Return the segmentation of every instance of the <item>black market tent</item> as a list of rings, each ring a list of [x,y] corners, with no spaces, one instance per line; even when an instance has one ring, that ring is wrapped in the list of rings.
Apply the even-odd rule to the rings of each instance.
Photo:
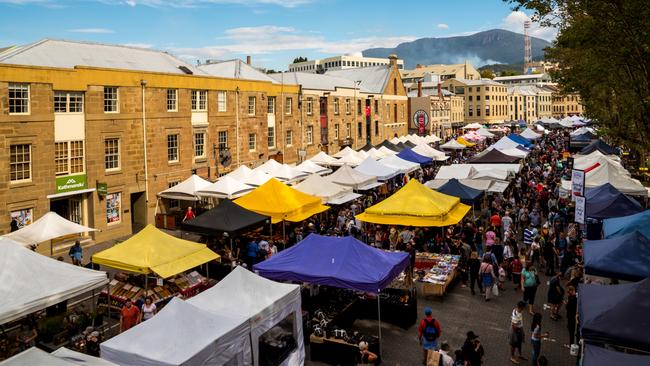
[[[590,344],[586,344],[584,350],[584,355],[582,363],[583,366],[609,366],[614,365],[637,366],[645,366],[650,365],[650,355],[630,354],[604,348]]]
[[[386,139],[379,144],[374,147],[378,149],[382,146],[383,146],[391,150],[396,152],[400,152],[404,148],[400,148]]]
[[[570,138],[571,142],[590,142],[593,140],[598,138],[596,135],[588,131],[584,133],[576,136],[571,136]]]
[[[645,209],[634,199],[629,197],[622,193],[609,183],[603,185],[589,189],[585,192],[586,204],[586,217],[597,219],[603,219],[630,215],[638,213]]]
[[[586,155],[591,153],[597,150],[606,155],[614,155],[618,154],[618,150],[606,143],[600,139],[594,141],[580,150],[579,155]]]
[[[366,152],[370,150],[374,147],[370,142],[367,142],[364,146],[357,150],[358,151],[366,151]]]
[[[411,147],[407,145],[403,142],[399,142],[399,143],[395,145],[400,151],[407,149],[410,149]]]
[[[600,240],[587,240],[584,246],[584,265],[586,274],[629,281],[637,281],[650,277],[650,240],[638,231],[608,239]]]
[[[269,217],[246,209],[236,204],[229,199],[223,199],[219,205],[189,221],[183,223],[181,227],[185,230],[204,234],[227,233],[231,235],[248,231],[264,225],[265,224],[271,222]]]
[[[586,342],[605,344],[648,352],[650,352],[650,315],[650,278],[634,283],[614,285],[580,284],[578,302],[581,325],[581,333]]]
[[[403,144],[408,148],[413,148],[417,146],[417,145],[409,140],[407,140],[402,143]]]
[[[482,153],[477,155],[469,160],[468,162],[474,164],[490,164],[494,163],[498,164],[505,163],[515,163],[520,162],[521,158],[515,156],[507,155],[503,153],[495,148]]]
[[[466,204],[471,205],[481,198],[484,192],[462,184],[457,178],[452,178],[436,190],[441,193],[461,198],[461,202]]]

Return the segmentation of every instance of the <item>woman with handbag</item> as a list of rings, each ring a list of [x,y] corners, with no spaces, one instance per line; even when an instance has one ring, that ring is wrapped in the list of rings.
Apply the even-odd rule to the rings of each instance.
[[[489,301],[492,293],[492,289],[495,283],[495,278],[494,271],[492,263],[492,260],[490,256],[485,256],[482,264],[479,269],[479,275],[482,281],[484,292],[485,290],[485,301]]]

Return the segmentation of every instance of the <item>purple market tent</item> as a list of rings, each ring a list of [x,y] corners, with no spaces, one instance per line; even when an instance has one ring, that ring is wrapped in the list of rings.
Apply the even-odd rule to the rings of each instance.
[[[295,281],[336,287],[372,293],[378,293],[389,285],[409,264],[409,255],[404,252],[388,252],[376,249],[350,236],[344,237],[334,237],[311,234],[296,245],[279,253],[264,261],[253,266],[254,271],[263,277],[280,281]],[[381,343],[381,318],[379,314],[379,339]]]

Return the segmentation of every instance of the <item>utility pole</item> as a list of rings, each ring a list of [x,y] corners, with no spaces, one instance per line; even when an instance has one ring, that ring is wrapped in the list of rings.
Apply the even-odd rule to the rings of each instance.
[[[524,24],[524,74],[526,74],[532,62],[532,51],[531,42],[529,34],[529,30],[531,26],[531,21],[525,21]]]

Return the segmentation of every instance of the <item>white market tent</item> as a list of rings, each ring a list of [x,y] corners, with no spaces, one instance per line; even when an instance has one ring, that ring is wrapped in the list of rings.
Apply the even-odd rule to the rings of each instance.
[[[417,170],[421,168],[420,164],[406,160],[401,158],[396,155],[391,155],[386,157],[379,160],[380,163],[384,165],[398,169],[402,174],[406,174]]]
[[[266,172],[272,176],[284,182],[290,183],[299,180],[306,178],[308,174],[296,168],[290,166],[286,164],[275,165],[270,171]]]
[[[295,168],[299,170],[300,171],[309,174],[316,174],[323,175],[331,173],[332,171],[331,169],[321,166],[315,163],[310,160],[305,160]]]
[[[347,146],[341,150],[335,154],[332,156],[336,158],[341,158],[348,155],[356,155],[357,152],[349,147],[350,146]]]
[[[454,165],[441,166],[437,174],[436,173],[435,179],[450,179],[454,178],[459,180],[472,178],[477,172],[471,165],[467,164],[452,164]]]
[[[355,166],[361,163],[365,158],[362,158],[354,152],[355,153],[349,153],[338,159],[338,165],[350,165]]]
[[[510,175],[508,171],[499,169],[494,169],[490,170],[482,170],[478,171],[478,169],[471,179],[478,180],[500,180],[504,181],[508,179]]]
[[[208,365],[249,365],[245,361],[246,351],[250,349],[249,326],[241,317],[229,316],[235,309],[222,314],[216,314],[199,308],[177,298],[173,298],[156,316],[100,344],[102,358],[120,365],[166,366],[175,365],[191,366]]]
[[[369,155],[366,151],[362,150],[356,152],[356,156],[362,160],[366,160],[365,159],[370,156]]]
[[[419,144],[411,150],[422,156],[428,157],[436,161],[443,161],[448,159],[449,157],[442,152],[435,149],[431,147],[427,144]]]
[[[374,158],[372,159],[378,160],[382,158],[387,156],[388,155],[384,153],[373,147],[365,153],[369,154],[368,155],[368,156]]]
[[[332,182],[321,176],[316,174],[312,174],[305,180],[294,186],[295,189],[307,194],[313,195],[321,198],[323,203],[336,204],[341,204],[360,197],[361,195],[353,192],[352,188],[347,186],[343,186]]]
[[[282,164],[273,159],[269,159],[261,165],[252,170],[259,170],[266,173],[269,173],[275,169],[276,169],[282,166]]]
[[[484,127],[481,124],[477,123],[471,123],[464,126],[463,125],[463,129],[480,129]]]
[[[584,134],[588,132],[594,134],[598,133],[596,131],[596,130],[590,127],[583,127],[579,128],[570,133],[570,136],[576,136]]]
[[[63,301],[107,285],[108,279],[105,272],[96,271],[73,265],[50,258],[32,251],[9,239],[0,238],[0,324],[4,324]]]
[[[482,136],[487,138],[491,138],[497,136],[488,130],[489,129],[484,128],[480,128],[475,132],[480,136]]]
[[[526,128],[522,133],[521,131],[520,136],[525,138],[529,140],[534,140],[539,139],[542,135],[535,132],[530,128]]]
[[[376,176],[379,181],[385,181],[390,179],[400,174],[400,170],[396,168],[387,166],[375,160],[372,157],[368,157],[360,164],[353,169],[369,176]]]
[[[76,352],[65,348],[61,348],[51,354],[34,347],[32,347],[1,362],[0,365],[5,366],[76,366],[80,365],[97,366],[117,366],[116,364],[103,360],[99,358]]]
[[[328,155],[325,152],[321,151],[309,159],[308,160],[317,164],[320,164],[328,166],[333,165],[338,165],[338,160]]]
[[[230,274],[211,288],[188,300],[187,302],[198,308],[216,315],[226,314],[243,320],[250,330],[253,365],[257,366],[259,362],[259,338],[268,331],[286,318],[293,316],[292,332],[297,345],[296,349],[280,364],[290,366],[302,366],[305,359],[300,289],[299,285],[280,283],[263,278],[241,267],[236,267]],[[248,350],[246,360],[250,360]]]
[[[512,156],[520,158],[525,158],[529,153],[525,151],[518,148],[509,148],[505,149],[497,149],[497,150],[506,155]]]
[[[453,139],[439,146],[442,149],[461,150],[466,148],[466,146],[462,144],[461,144],[454,139]]]
[[[75,234],[93,231],[97,231],[97,229],[86,227],[65,219],[54,212],[49,212],[31,224],[11,233],[2,236],[19,243],[25,246],[34,245],[60,237]]]
[[[474,168],[477,173],[484,172],[504,171],[510,174],[514,175],[519,172],[521,168],[521,164],[507,164],[489,163],[487,164],[464,164],[470,166]],[[452,165],[453,168],[459,165]]]
[[[501,151],[511,149],[515,149],[518,147],[516,146],[521,146],[520,144],[509,138],[505,136],[504,136],[495,143],[486,148],[486,150],[489,150],[496,149]]]
[[[158,193],[158,197],[170,199],[192,201],[196,201],[201,198],[197,196],[196,192],[205,188],[212,183],[196,175],[192,175],[187,179],[170,188]]]
[[[241,182],[244,182],[247,177],[252,173],[252,169],[251,169],[245,165],[242,165],[238,167],[238,168],[231,172],[226,175],[237,180]]]
[[[252,170],[252,172],[244,179],[243,183],[253,186],[260,186],[267,182],[268,181],[274,177],[260,170]]]
[[[639,180],[632,178],[626,170],[617,162],[609,160],[605,157],[602,157],[596,161],[590,160],[594,163],[586,168],[583,164],[588,160],[581,161],[578,166],[574,165],[577,169],[585,170],[585,187],[590,188],[597,187],[606,183],[609,183],[622,193],[630,195],[647,196],[649,191],[645,188]],[[571,180],[562,180],[562,187],[566,192],[571,190]]]
[[[441,138],[436,135],[428,135],[424,137],[424,141],[427,143],[435,143],[441,141]]]
[[[397,153],[397,152],[390,149],[385,146],[381,146],[376,150],[379,152],[385,155],[385,156],[389,156],[396,155]]]
[[[397,143],[402,142],[399,137],[394,137],[388,141],[392,143],[393,144],[399,144]]]
[[[253,190],[252,186],[245,184],[229,175],[227,175],[220,178],[217,182],[213,183],[205,188],[197,191],[197,195],[203,197],[207,197],[226,198],[231,199],[239,197]]]
[[[360,172],[356,171],[348,165],[344,165],[336,171],[325,178],[332,182],[341,185],[352,187],[355,190],[367,190],[383,184],[378,182],[376,176],[367,175]]]

